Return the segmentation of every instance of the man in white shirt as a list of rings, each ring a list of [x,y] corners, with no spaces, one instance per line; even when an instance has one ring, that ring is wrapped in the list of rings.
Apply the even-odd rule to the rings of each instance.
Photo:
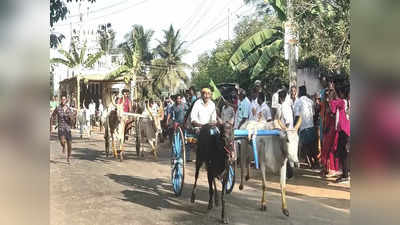
[[[294,104],[294,114],[295,118],[294,123],[296,124],[299,119],[301,119],[301,124],[299,130],[299,143],[302,154],[307,157],[310,161],[311,166],[316,165],[318,162],[317,139],[317,132],[314,126],[314,104],[312,100],[307,97],[306,87],[302,85],[299,89],[299,97]]]
[[[258,93],[256,89],[255,88],[251,90],[250,97],[249,101],[250,101],[249,109],[248,109],[250,113],[249,114],[249,120],[256,120],[256,119],[253,114],[253,112],[252,114],[253,108],[257,107],[258,97]]]
[[[275,119],[276,119],[278,124],[275,124],[275,127],[280,127],[284,129],[289,129],[293,128],[293,113],[292,108],[290,104],[290,100],[286,97],[288,96],[286,92],[286,90],[283,90],[278,93],[279,103]]]
[[[275,115],[277,111],[278,107],[280,107],[279,99],[279,95],[278,97],[280,91],[285,90],[285,91],[288,90],[284,87],[283,87],[279,89],[272,95],[271,104],[271,109],[272,117],[275,118]]]
[[[301,132],[306,129],[314,127],[313,121],[314,111],[313,102],[311,99],[306,96],[306,90],[305,86],[301,86],[299,89],[299,96],[298,100],[294,103],[294,114],[295,118],[301,116],[302,122],[299,130]]]
[[[293,108],[294,104],[297,99],[297,90],[296,86],[292,86],[290,90],[290,96],[288,95],[285,100],[287,100],[292,108],[293,111]]]
[[[98,113],[99,111],[98,115],[100,123],[100,131],[102,131],[103,123],[103,119],[104,107],[102,103],[102,101],[100,98],[99,100]]]
[[[212,102],[211,97],[211,90],[208,88],[203,88],[201,92],[201,99],[195,102],[192,109],[190,116],[192,125],[196,128],[200,128],[203,126],[207,124],[215,124],[217,121],[216,108],[214,102]],[[197,132],[200,129],[196,129]]]
[[[91,104],[90,102],[88,109],[89,108],[90,125],[90,130],[92,130],[92,127],[94,123],[95,118],[96,106],[93,100],[91,100]]]
[[[271,111],[269,107],[264,101],[265,96],[264,95],[263,93],[259,93],[257,97],[257,102],[254,106],[253,104],[252,112],[252,116],[250,120],[260,120],[261,118],[268,122],[272,121]]]

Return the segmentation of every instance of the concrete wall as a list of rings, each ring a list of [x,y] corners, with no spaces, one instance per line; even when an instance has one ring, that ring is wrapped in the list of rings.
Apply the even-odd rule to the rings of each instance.
[[[304,85],[304,83],[307,89],[307,94],[312,95],[316,93],[319,93],[322,88],[319,77],[319,73],[316,70],[307,68],[302,68],[304,69],[298,69],[297,72],[297,85],[298,87]]]

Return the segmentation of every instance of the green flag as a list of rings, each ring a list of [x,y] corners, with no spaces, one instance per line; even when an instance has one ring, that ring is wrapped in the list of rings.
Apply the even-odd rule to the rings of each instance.
[[[209,84],[213,89],[212,96],[212,100],[214,100],[218,99],[221,95],[220,91],[218,89],[214,83],[212,79],[211,79]]]

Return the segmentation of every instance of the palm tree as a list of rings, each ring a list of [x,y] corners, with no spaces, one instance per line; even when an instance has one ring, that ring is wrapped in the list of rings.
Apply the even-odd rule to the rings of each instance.
[[[68,52],[64,50],[60,49],[57,51],[65,57],[66,58],[54,58],[50,59],[50,63],[55,64],[59,63],[64,65],[72,69],[79,69],[82,67],[87,68],[91,68],[98,60],[103,54],[105,52],[101,51],[93,55],[89,54],[86,58],[85,56],[86,50],[86,42],[79,52],[74,42],[71,42],[71,48],[69,52]]]
[[[99,25],[97,32],[99,36],[99,43],[101,48],[105,53],[107,55],[109,54],[114,45],[115,33],[112,28],[111,25],[111,23],[109,23],[105,24]]]
[[[141,76],[145,76],[145,65],[151,64],[150,63],[153,58],[153,55],[149,49],[149,43],[155,31],[149,30],[145,31],[142,25],[134,25],[129,33],[125,35],[125,41],[117,47],[122,48],[124,55],[124,64],[116,70],[107,75],[109,79],[114,79],[123,76],[126,82],[132,79],[137,75]]]
[[[168,30],[163,30],[164,34],[164,42],[159,41],[158,40],[159,44],[155,50],[156,54],[160,57],[157,61],[153,61],[153,69],[158,70],[162,69],[163,72],[158,74],[159,75],[154,74],[155,83],[153,81],[153,87],[169,87],[169,91],[172,92],[182,81],[187,83],[188,78],[184,70],[185,67],[189,67],[188,65],[182,62],[182,57],[190,51],[183,48],[183,44],[186,42],[180,40],[180,30],[175,31],[171,24]]]

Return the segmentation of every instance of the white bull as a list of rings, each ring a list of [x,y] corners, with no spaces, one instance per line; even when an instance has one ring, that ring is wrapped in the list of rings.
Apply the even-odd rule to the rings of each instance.
[[[245,176],[246,181],[250,179],[250,158],[253,154],[252,147],[251,149],[250,143],[251,135],[252,133],[256,133],[257,130],[269,130],[274,128],[272,123],[271,122],[267,122],[264,120],[260,120],[262,121],[247,121],[239,128],[242,130],[248,130],[249,132],[249,138],[247,139],[242,139],[240,142],[240,157],[241,179],[239,187],[240,190],[243,190],[244,169],[246,168],[247,170],[246,178]]]
[[[280,136],[253,136],[250,138],[255,138],[259,162],[262,175],[262,187],[261,210],[266,211],[266,201],[265,197],[266,191],[266,171],[268,170],[274,173],[280,172],[281,197],[282,203],[282,211],[284,215],[289,216],[289,212],[287,208],[286,199],[286,172],[287,160],[298,163],[298,144],[299,138],[297,132],[302,120],[299,120],[294,129],[288,129],[280,132]],[[257,130],[268,130],[273,127],[272,123],[251,121],[243,124],[242,128],[247,128],[251,131],[255,132]],[[249,152],[249,145],[244,141],[241,156],[242,164],[243,166]],[[243,179],[241,178],[240,190],[243,190]],[[248,172],[246,179],[249,179],[249,167]],[[242,176],[244,167],[242,167]]]
[[[162,131],[161,126],[161,122],[164,113],[162,108],[155,114],[150,110],[148,105],[147,105],[144,112],[143,111],[142,116],[145,116],[139,120],[140,125],[140,129],[139,134],[143,137],[140,139],[145,138],[150,145],[154,156],[157,160],[158,154],[158,143],[157,139],[159,135]],[[142,148],[141,152],[141,156],[144,157],[144,152]]]

